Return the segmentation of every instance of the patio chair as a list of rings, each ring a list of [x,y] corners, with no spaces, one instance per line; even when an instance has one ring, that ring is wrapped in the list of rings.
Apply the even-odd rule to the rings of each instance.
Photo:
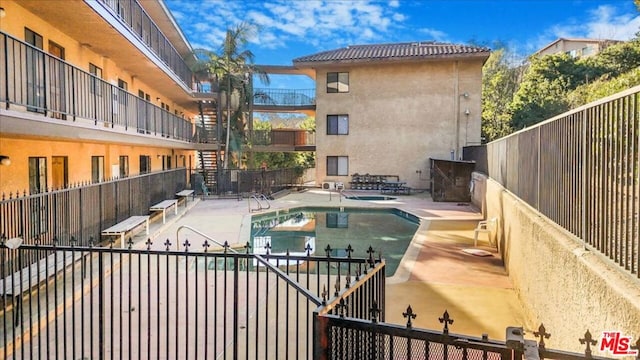
[[[484,220],[479,222],[477,226],[474,230],[474,247],[478,247],[477,246],[478,237],[480,233],[486,233],[490,244],[493,245],[492,240],[492,232],[495,225],[498,219],[494,217],[490,219]]]

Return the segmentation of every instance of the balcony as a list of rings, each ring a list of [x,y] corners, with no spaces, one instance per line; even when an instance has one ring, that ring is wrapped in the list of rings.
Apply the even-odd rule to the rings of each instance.
[[[162,143],[166,143],[166,139],[194,142],[193,135],[196,130],[194,124],[97,77],[6,34],[0,32],[0,97],[3,110],[3,132],[10,134],[52,137],[69,137],[69,126],[73,126],[73,137],[92,140],[115,140],[143,144]],[[116,132],[111,139],[105,139],[105,131]],[[26,121],[37,121],[37,125],[27,125]],[[129,138],[123,138],[122,134],[132,134]]]
[[[254,88],[253,107],[254,111],[265,112],[297,112],[314,113],[316,108],[315,101],[315,89],[282,89]]]
[[[249,133],[249,141],[252,145],[252,150],[262,152],[282,152],[305,151],[315,151],[315,131],[296,129],[274,129],[270,130],[255,130]]]
[[[137,1],[125,0],[100,0],[114,15],[124,22],[130,31],[137,37],[164,63],[179,77],[187,88],[192,88],[192,72],[178,51],[173,47],[172,43],[163,33],[141,5]]]

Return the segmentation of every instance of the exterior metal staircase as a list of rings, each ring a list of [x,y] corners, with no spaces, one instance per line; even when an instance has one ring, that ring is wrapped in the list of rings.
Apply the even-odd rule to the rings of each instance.
[[[217,179],[218,167],[220,160],[221,145],[219,141],[220,137],[220,132],[217,113],[216,102],[212,101],[199,101],[200,121],[198,135],[198,141],[201,145],[201,149],[198,152],[198,172],[203,176],[203,183],[206,188],[203,192],[205,195],[217,193]]]

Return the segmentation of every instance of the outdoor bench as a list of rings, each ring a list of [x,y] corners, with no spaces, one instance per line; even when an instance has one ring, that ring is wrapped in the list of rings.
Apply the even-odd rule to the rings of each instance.
[[[101,234],[104,236],[112,235],[116,235],[120,236],[121,240],[121,247],[125,249],[125,237],[126,233],[130,232],[143,224],[146,224],[146,234],[149,235],[149,216],[131,216],[125,220],[110,227],[102,231]]]
[[[195,200],[195,192],[194,190],[186,189],[176,193],[175,195],[179,197],[184,197],[185,199],[185,208],[187,205],[188,197],[191,196],[192,196],[192,200]]]
[[[80,251],[68,251],[57,251],[18,271],[11,274],[0,280],[0,297],[6,301],[11,298],[15,299],[16,308],[14,312],[13,310],[15,327],[19,325],[20,305],[21,303],[20,296],[24,293],[30,292],[44,282],[66,270],[67,267],[71,266],[84,257],[89,255],[89,253]],[[8,304],[4,304],[5,309]]]
[[[176,216],[178,212],[177,206],[178,200],[173,199],[175,200],[165,200],[150,207],[150,211],[162,211],[163,223],[163,225],[166,221],[166,210],[172,206],[174,206]]]

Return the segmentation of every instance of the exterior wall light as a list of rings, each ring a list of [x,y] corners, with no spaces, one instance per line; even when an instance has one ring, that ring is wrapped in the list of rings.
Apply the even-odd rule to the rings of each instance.
[[[0,18],[4,18],[6,15],[5,9],[2,7],[0,7]]]
[[[9,156],[0,155],[0,165],[9,166],[11,164],[11,160],[10,160]]]

